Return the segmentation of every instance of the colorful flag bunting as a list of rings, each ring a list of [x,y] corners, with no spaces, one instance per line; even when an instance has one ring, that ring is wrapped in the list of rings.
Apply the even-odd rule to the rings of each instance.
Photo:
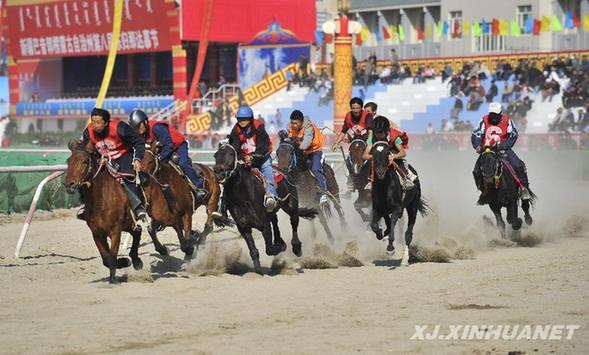
[[[514,36],[520,36],[521,34],[521,29],[518,24],[517,21],[513,20],[511,22],[511,35]]]
[[[564,29],[563,28],[557,16],[555,15],[553,15],[551,22],[552,31],[556,32],[560,32]]]

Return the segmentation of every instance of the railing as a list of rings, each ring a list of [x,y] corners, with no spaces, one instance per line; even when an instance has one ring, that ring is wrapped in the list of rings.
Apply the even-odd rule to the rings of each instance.
[[[186,101],[179,100],[175,100],[173,102],[159,111],[150,118],[156,120],[166,120],[172,122],[178,121],[179,116],[186,106]]]
[[[214,103],[219,100],[228,99],[234,96],[237,92],[240,86],[236,84],[225,84],[220,87],[216,89],[210,90],[201,98],[193,100],[192,104],[191,113],[201,113],[203,108],[213,107]]]

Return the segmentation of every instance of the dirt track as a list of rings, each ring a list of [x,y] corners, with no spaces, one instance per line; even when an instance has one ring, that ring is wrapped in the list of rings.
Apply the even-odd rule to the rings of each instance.
[[[424,181],[424,189],[436,211],[435,215],[420,220],[415,239],[421,258],[451,263],[416,263],[404,268],[388,260],[384,251],[385,245],[375,240],[349,211],[351,228],[340,233],[341,242],[331,247],[321,247],[325,240],[320,232],[314,239],[309,222],[302,225],[305,258],[297,259],[289,252],[276,261],[266,257],[262,262],[271,276],[260,277],[250,272],[248,254],[242,241],[231,230],[216,233],[190,266],[185,267],[174,236],[168,231],[162,232],[162,241],[170,247],[171,257],[160,258],[145,237],[141,250],[145,271],[121,270],[122,284],[111,286],[106,283],[107,270],[102,265],[85,225],[71,217],[72,212],[62,212],[59,219],[35,219],[20,261],[13,258],[14,247],[21,225],[16,217],[0,219],[0,300],[0,353],[85,353],[114,352],[137,353],[189,352],[234,353],[350,353],[354,352],[433,353],[481,352],[504,353],[510,351],[572,353],[589,352],[589,235],[588,204],[584,199],[589,189],[587,178],[574,178],[578,172],[565,173],[559,165],[553,173],[537,174],[534,187],[541,199],[535,212],[536,226],[523,232],[524,242],[535,247],[508,246],[497,242],[495,231],[479,217],[489,211],[473,206],[474,192],[468,189],[459,198],[439,186],[467,186],[468,180],[453,173],[460,162],[440,175],[441,162],[425,161],[425,155],[415,157],[423,176],[437,177]],[[549,324],[580,325],[572,340],[546,340],[432,341],[410,340],[417,325],[504,325]],[[551,189],[562,175],[571,188],[557,194]],[[365,266],[315,269],[339,264],[353,265],[359,262]],[[541,161],[541,156],[531,156],[529,161]],[[567,165],[579,170],[579,165],[568,161]]]

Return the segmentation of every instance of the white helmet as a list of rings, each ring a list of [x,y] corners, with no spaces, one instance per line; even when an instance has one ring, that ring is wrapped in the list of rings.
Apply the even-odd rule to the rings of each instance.
[[[491,102],[488,107],[489,113],[491,113],[500,114],[502,111],[502,107],[501,103],[497,102]]]

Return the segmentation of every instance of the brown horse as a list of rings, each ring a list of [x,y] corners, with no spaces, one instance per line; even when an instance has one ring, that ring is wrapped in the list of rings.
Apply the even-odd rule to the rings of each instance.
[[[162,255],[168,255],[168,249],[161,244],[157,237],[156,232],[170,225],[176,231],[181,246],[181,250],[185,252],[185,260],[190,259],[194,249],[191,245],[193,241],[201,242],[213,230],[213,222],[220,226],[231,225],[230,220],[213,215],[219,201],[220,189],[218,182],[211,169],[201,164],[195,164],[200,171],[205,181],[205,187],[208,192],[207,209],[207,219],[204,230],[197,240],[192,238],[193,234],[198,234],[192,231],[192,214],[201,204],[195,205],[187,179],[180,175],[170,164],[161,164],[157,156],[161,147],[153,144],[146,152],[142,161],[142,170],[151,176],[150,183],[144,189],[148,205],[148,212],[153,222],[148,230],[157,251]]]
[[[93,238],[101,256],[103,264],[110,269],[109,283],[116,283],[116,269],[130,266],[128,258],[117,258],[119,248],[121,232],[129,232],[133,237],[133,242],[129,255],[135,269],[140,269],[144,266],[138,255],[138,251],[141,234],[141,228],[137,226],[133,218],[125,189],[94,156],[94,148],[90,143],[84,148],[79,141],[73,141],[68,145],[73,154],[67,159],[67,168],[63,183],[68,193],[73,193],[78,189],[81,194],[82,200],[85,205],[85,221],[92,232]],[[110,247],[107,239],[110,238]]]
[[[363,211],[363,208],[371,208],[371,191],[365,188],[369,182],[370,166],[367,161],[363,159],[363,154],[366,147],[366,142],[361,139],[355,139],[350,142],[349,153],[349,159],[346,163],[349,173],[350,178],[354,185],[354,189],[358,191],[358,196],[354,203],[354,207],[361,217],[363,221],[370,221],[370,216]]]

